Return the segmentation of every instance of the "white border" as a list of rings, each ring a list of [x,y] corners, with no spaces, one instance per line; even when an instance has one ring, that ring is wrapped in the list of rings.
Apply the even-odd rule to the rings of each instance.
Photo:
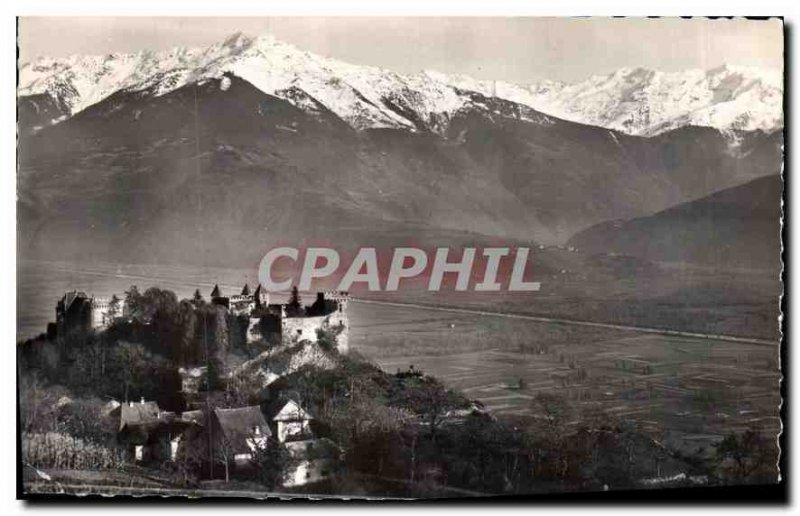
[[[5,422],[0,428],[2,432],[2,501],[5,509],[14,513],[32,509],[15,500],[15,426],[10,422],[15,410],[15,357],[13,351],[16,338],[15,325],[16,274],[15,181],[16,104],[15,99],[15,15],[190,15],[194,16],[275,15],[385,15],[548,16],[627,15],[698,16],[720,14],[737,16],[754,15],[783,15],[793,27],[794,38],[800,22],[796,1],[775,0],[702,2],[695,0],[672,0],[668,2],[645,2],[641,0],[593,1],[563,0],[536,3],[519,0],[493,0],[489,2],[434,2],[430,0],[370,1],[359,0],[260,2],[241,0],[208,1],[138,0],[119,2],[92,0],[13,0],[3,3],[4,14],[0,28],[4,40],[2,87],[2,155],[4,166],[0,175],[0,236],[6,250],[1,253],[4,291],[0,306],[0,328],[6,338],[2,375],[2,406]],[[719,514],[746,511],[788,511],[789,507],[768,509],[743,506],[729,507],[601,507],[598,512],[611,514],[620,511]],[[474,510],[478,511],[495,510],[490,505],[379,507],[383,511],[409,510],[429,512]],[[374,510],[375,506],[273,507],[234,506],[237,510],[282,511],[289,509],[308,511]],[[798,497],[797,464],[798,431],[796,422],[791,428],[791,455],[790,500]],[[124,512],[140,509],[134,503],[123,507],[68,505],[35,509],[50,512],[106,511],[110,508]],[[148,512],[164,514],[228,510],[217,506],[195,506],[144,506]],[[587,506],[555,507],[551,506],[517,507],[500,506],[507,510],[582,513],[591,508]],[[793,40],[786,40],[790,46],[792,85],[797,83]],[[799,198],[800,182],[791,181],[792,198]],[[791,354],[791,370],[796,375],[799,351]],[[799,236],[795,219],[789,227],[795,242]],[[791,132],[790,148],[797,148],[796,131]],[[794,322],[798,304],[794,301],[789,318]],[[792,128],[793,113],[786,113],[786,124]],[[789,400],[793,400],[798,388],[795,380]],[[795,275],[791,285],[796,291],[798,281]],[[795,255],[789,267],[800,261]],[[784,174],[792,175],[792,171],[787,169]],[[793,334],[787,340],[793,344]]]

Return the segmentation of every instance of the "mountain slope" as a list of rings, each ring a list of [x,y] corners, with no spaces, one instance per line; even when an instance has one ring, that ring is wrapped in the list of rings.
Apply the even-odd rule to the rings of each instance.
[[[519,85],[496,81],[483,81],[460,75],[447,75],[430,71],[408,76],[375,67],[354,65],[305,52],[268,36],[253,38],[236,33],[224,41],[205,48],[177,48],[161,52],[144,51],[133,54],[110,54],[102,56],[73,56],[63,59],[42,58],[20,66],[19,98],[36,99],[59,107],[55,114],[22,113],[23,126],[31,130],[65,119],[119,92],[146,91],[152,96],[162,95],[192,83],[221,78],[226,71],[244,79],[263,92],[284,99],[302,109],[313,109],[318,103],[357,129],[391,128],[446,133],[451,118],[461,109],[469,108],[474,95],[505,100],[564,119],[639,135],[653,135],[689,125],[712,127],[726,132],[759,130],[769,133],[782,127],[782,75],[776,71],[737,67],[669,73],[640,69],[623,69],[606,76],[594,76],[575,85],[546,81],[531,85]],[[292,94],[300,88],[317,102],[311,106]]]
[[[468,104],[451,115],[445,134],[401,129],[356,129],[299,86],[285,93],[293,102],[269,94],[231,73],[219,79],[203,80],[154,97],[149,90],[117,92],[60,123],[21,137],[19,148],[18,201],[20,253],[30,257],[62,257],[252,265],[272,245],[281,242],[297,245],[305,241],[338,245],[445,245],[502,239],[556,243],[603,220],[636,217],[780,170],[780,133],[745,135],[735,150],[718,131],[690,127],[653,138],[639,138],[547,117],[523,105],[462,91]]]
[[[610,252],[631,255],[655,261],[691,262],[724,268],[732,266],[774,270],[780,269],[782,181],[780,175],[772,175],[715,193],[707,197],[673,207],[650,216],[621,221],[603,223],[578,233],[568,243],[588,252]]]

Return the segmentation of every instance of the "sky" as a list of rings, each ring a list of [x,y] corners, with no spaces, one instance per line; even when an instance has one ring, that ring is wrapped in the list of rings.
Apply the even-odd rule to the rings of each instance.
[[[145,49],[161,50],[177,46],[208,46],[238,31],[251,35],[270,34],[303,50],[357,64],[379,66],[403,73],[415,73],[426,69],[518,83],[529,83],[547,79],[573,82],[595,74],[606,74],[623,67],[644,67],[667,71],[678,71],[693,68],[709,69],[723,64],[764,67],[781,69],[783,61],[783,31],[779,20],[760,21],[739,19],[616,18],[386,17],[243,17],[23,17],[19,23],[20,60],[24,62],[40,56],[61,57],[73,54],[102,54],[114,52],[134,52]]]

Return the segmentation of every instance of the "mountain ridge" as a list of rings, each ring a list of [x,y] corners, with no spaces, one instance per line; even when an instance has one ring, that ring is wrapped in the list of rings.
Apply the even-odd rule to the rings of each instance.
[[[146,50],[130,54],[117,53],[97,56],[74,55],[63,59],[41,58],[20,66],[18,96],[25,109],[39,115],[42,103],[46,108],[34,127],[56,124],[119,91],[144,91],[157,97],[191,83],[220,78],[227,72],[243,78],[263,92],[294,103],[298,101],[286,92],[301,91],[356,129],[392,128],[413,131],[425,130],[445,134],[450,121],[461,109],[469,108],[474,94],[511,101],[548,116],[643,136],[653,136],[687,125],[713,127],[725,133],[759,130],[768,133],[782,128],[782,74],[771,70],[727,66],[706,71],[662,72],[637,68],[622,69],[608,75],[597,75],[573,84],[546,80],[526,86],[500,81],[477,80],[465,75],[450,75],[428,70],[408,76],[378,67],[357,65],[303,51],[269,36],[252,37],[238,33],[205,48],[178,47],[158,52]]]
[[[589,252],[631,255],[642,259],[657,261],[696,263],[716,267],[742,267],[775,271],[780,269],[782,177],[774,174],[749,181],[744,184],[721,190],[705,197],[677,205],[651,215],[628,220],[608,221],[579,232],[569,240],[568,244]]]
[[[447,124],[446,134],[390,128],[356,130],[331,111],[308,97],[298,90],[291,93],[306,109],[263,91],[231,73],[223,77],[190,84],[160,96],[120,91],[59,124],[20,137],[18,182],[19,244],[21,256],[123,257],[169,262],[251,263],[271,245],[309,241],[377,247],[413,243],[458,246],[469,240],[562,243],[576,232],[605,220],[640,216],[780,170],[781,134],[745,134],[734,152],[718,130],[685,127],[647,139],[552,118],[515,103],[470,92],[470,109],[459,110]]]

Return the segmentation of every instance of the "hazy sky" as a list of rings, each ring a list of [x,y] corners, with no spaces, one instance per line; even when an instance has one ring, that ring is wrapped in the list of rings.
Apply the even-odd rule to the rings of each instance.
[[[619,68],[641,66],[670,71],[692,68],[710,68],[724,64],[782,68],[783,41],[781,21],[683,19],[535,18],[401,18],[335,17],[321,18],[253,17],[247,18],[35,17],[20,19],[20,54],[23,62],[39,56],[60,57],[76,53],[95,54],[169,48],[175,46],[204,46],[215,42],[238,30],[250,35],[271,34],[302,49],[353,63],[381,66],[403,73],[415,73],[424,69],[466,74],[479,78],[525,83],[545,79],[573,81],[595,74],[611,72]]]

